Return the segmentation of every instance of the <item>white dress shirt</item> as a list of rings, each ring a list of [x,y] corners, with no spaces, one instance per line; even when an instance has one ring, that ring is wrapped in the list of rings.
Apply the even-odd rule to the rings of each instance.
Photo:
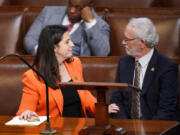
[[[144,56],[139,59],[138,60],[141,66],[140,73],[140,89],[142,89],[143,82],[147,68],[148,65],[150,61],[154,51],[154,48],[153,48],[149,51],[151,52],[149,52]]]
[[[139,62],[141,66],[140,71],[140,89],[142,90],[143,83],[145,75],[147,68],[148,65],[150,61],[154,51],[154,48],[153,48],[149,51],[151,52],[149,52],[144,56],[139,59],[137,59]],[[142,112],[140,108],[141,105],[140,102],[138,107],[139,109],[137,110],[141,111],[138,113],[140,113],[140,117],[143,117]],[[134,76],[135,78],[135,70],[134,72]],[[134,79],[133,80],[133,85],[134,83]]]
[[[87,30],[88,29],[95,25],[96,23],[96,19],[93,19],[93,21],[91,23],[85,22],[85,26]],[[73,32],[74,34],[74,32],[79,26],[81,22],[82,24],[83,20],[82,20],[79,22],[75,23],[71,31],[70,32],[70,36]],[[62,25],[65,25],[66,26],[70,24],[70,22],[67,15],[66,15],[63,20]]]

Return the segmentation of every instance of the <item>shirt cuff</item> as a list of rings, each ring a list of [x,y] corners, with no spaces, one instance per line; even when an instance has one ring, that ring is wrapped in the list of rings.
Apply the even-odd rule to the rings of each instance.
[[[87,30],[88,29],[94,26],[96,23],[97,22],[96,19],[94,19],[90,22],[85,22],[85,26]]]
[[[34,48],[35,55],[37,53],[38,45],[37,43]]]

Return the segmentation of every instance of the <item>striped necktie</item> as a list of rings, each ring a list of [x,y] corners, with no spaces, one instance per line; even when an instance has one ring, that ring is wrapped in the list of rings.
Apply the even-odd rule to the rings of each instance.
[[[140,110],[140,91],[132,91],[132,97],[131,112],[131,118],[134,119],[140,119],[140,113],[141,115]],[[135,67],[134,86],[138,87],[139,89],[140,87],[140,74],[141,66],[139,62],[137,60],[135,63]]]

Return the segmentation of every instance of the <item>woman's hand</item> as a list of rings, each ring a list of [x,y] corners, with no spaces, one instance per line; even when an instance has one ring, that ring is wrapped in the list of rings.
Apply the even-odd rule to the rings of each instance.
[[[119,105],[118,107],[117,105],[113,103],[114,104],[110,104],[108,107],[108,112],[111,113],[118,113],[116,112],[120,111]]]
[[[39,121],[39,117],[36,112],[34,112],[29,110],[25,110],[27,111],[22,112],[20,116],[19,117],[20,121],[22,119],[30,121]]]

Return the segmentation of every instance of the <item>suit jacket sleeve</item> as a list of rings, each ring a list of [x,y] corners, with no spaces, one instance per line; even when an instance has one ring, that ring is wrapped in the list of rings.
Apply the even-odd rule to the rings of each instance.
[[[110,51],[109,36],[110,29],[108,24],[100,17],[94,12],[94,11],[93,9],[93,13],[94,15],[96,20],[96,24],[90,28],[89,29],[85,29],[85,30],[87,37],[87,42],[88,46],[90,49],[92,54],[90,55],[99,56],[106,56],[108,55]],[[81,54],[82,56],[84,55],[82,54]]]
[[[85,102],[85,108],[93,115],[95,115],[95,104],[97,101],[95,97],[87,90],[85,92],[85,100],[86,104]]]
[[[36,53],[35,50],[35,46],[39,44],[38,43],[39,36],[44,26],[43,25],[45,18],[45,17],[47,13],[47,8],[45,7],[40,13],[35,20],[31,26],[24,39],[24,48],[26,49],[27,53],[31,54],[35,54]]]
[[[169,66],[162,74],[159,81],[160,95],[159,103],[159,107],[157,112],[153,117],[152,119],[163,120],[177,120],[177,114],[176,114],[178,98],[177,99],[178,91],[178,66],[174,63],[170,65]]]
[[[86,99],[81,101],[83,101],[82,105],[83,103],[85,107],[92,115],[95,115],[95,103],[97,103],[97,100],[96,99],[89,90],[83,90],[85,91],[80,90],[81,92],[85,92],[83,93],[85,98],[82,99]],[[78,65],[81,65],[77,67],[80,67],[79,70],[80,68],[79,72],[81,75],[83,79],[84,82],[83,73],[83,71],[82,64],[79,58],[78,59]]]
[[[119,106],[120,110],[118,113],[112,113],[111,116],[113,118],[128,118],[128,114],[125,108],[126,108],[124,104],[124,99],[123,92],[121,91],[115,91],[114,93],[113,91],[110,102],[111,104],[114,103],[118,106]],[[117,83],[121,82],[120,79],[120,62],[119,62],[116,75],[116,82],[119,82]]]
[[[20,106],[18,111],[16,115],[19,115],[26,110],[30,110],[35,112],[36,110],[39,99],[39,91],[38,93],[36,86],[38,85],[34,83],[33,85],[33,82],[35,81],[32,81],[37,79],[34,74],[32,77],[32,74],[29,72],[32,70],[28,70],[28,71],[24,73],[22,80],[22,81],[24,84],[23,93]]]

